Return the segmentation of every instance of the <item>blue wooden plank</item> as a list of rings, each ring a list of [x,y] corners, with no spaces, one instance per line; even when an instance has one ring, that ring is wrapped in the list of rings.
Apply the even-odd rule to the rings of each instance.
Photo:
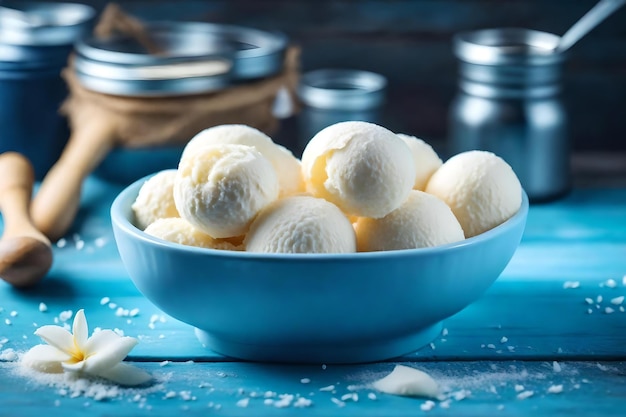
[[[27,417],[47,414],[71,416],[90,415],[132,416],[145,413],[155,416],[189,415],[258,416],[292,415],[315,416],[394,416],[421,415],[428,406],[425,400],[387,395],[374,391],[368,384],[387,374],[393,367],[392,363],[326,367],[269,365],[244,363],[171,363],[164,365],[152,363],[135,364],[152,373],[158,382],[151,387],[143,389],[117,389],[105,391],[111,398],[99,401],[83,394],[73,397],[76,388],[42,385],[15,373],[15,363],[0,363],[0,416]],[[623,376],[626,371],[626,364],[622,362],[598,363],[594,362],[521,362],[466,362],[404,363],[421,369],[432,375],[446,394],[446,400],[436,402],[428,415],[484,416],[488,415],[515,416],[528,415],[543,416],[582,415],[622,416],[626,387]],[[276,407],[279,395],[293,395],[293,400],[283,402],[283,407]],[[296,408],[297,397],[312,401],[308,407]]]

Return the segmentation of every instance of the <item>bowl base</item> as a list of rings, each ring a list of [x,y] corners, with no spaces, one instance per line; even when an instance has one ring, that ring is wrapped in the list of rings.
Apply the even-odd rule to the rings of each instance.
[[[261,344],[243,344],[216,337],[200,329],[195,328],[195,334],[204,347],[223,355],[249,361],[288,363],[319,364],[349,364],[381,361],[391,359],[415,351],[428,344],[441,334],[442,323],[440,322],[407,335],[375,342],[347,344],[287,345],[278,346]]]

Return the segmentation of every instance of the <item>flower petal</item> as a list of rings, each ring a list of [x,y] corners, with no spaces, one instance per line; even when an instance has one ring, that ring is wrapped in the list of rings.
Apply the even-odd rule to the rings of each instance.
[[[137,339],[130,337],[119,337],[115,341],[108,339],[112,341],[104,346],[100,346],[97,350],[90,350],[86,359],[85,360],[85,366],[83,370],[88,373],[98,375],[103,371],[111,368],[120,363],[136,345],[138,341]]]
[[[84,370],[86,362],[84,361],[85,360],[73,363],[69,362],[62,362],[61,365],[63,369],[69,372],[79,372]]]
[[[60,326],[50,325],[45,325],[36,330],[34,334],[42,338],[45,342],[63,352],[71,356],[75,353],[74,337],[69,332]]]
[[[98,352],[118,342],[118,340],[122,338],[121,336],[113,331],[108,329],[104,329],[93,334],[88,340],[84,347],[83,351],[87,357]]]
[[[121,385],[132,386],[144,384],[152,380],[152,376],[143,370],[131,365],[122,362],[113,367],[102,371],[95,375],[106,379]]]
[[[73,323],[73,335],[76,346],[80,351],[84,351],[88,340],[88,326],[83,308],[76,313]]]
[[[21,357],[21,364],[38,371],[48,373],[62,373],[63,371],[62,362],[67,360],[71,357],[53,346],[40,344],[33,347]]]

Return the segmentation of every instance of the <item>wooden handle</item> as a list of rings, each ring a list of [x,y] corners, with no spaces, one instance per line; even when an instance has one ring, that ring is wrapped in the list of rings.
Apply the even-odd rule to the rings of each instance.
[[[0,211],[2,212],[4,223],[4,230],[2,236],[2,240],[17,237],[31,237],[49,244],[48,239],[34,227],[29,214],[29,209],[32,193],[34,178],[34,173],[32,165],[25,157],[18,153],[12,152],[7,152],[0,155]]]
[[[82,184],[84,180],[106,156],[114,145],[114,135],[111,127],[105,124],[90,123],[79,130],[74,131],[60,158],[46,175],[36,195],[31,208],[31,215],[35,226],[51,240],[56,241],[64,235],[72,224],[79,207]]]

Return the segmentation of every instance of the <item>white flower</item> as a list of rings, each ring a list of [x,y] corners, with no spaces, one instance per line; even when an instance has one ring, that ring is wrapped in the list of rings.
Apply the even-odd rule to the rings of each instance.
[[[43,326],[36,330],[35,334],[43,339],[47,344],[36,345],[23,355],[22,363],[38,371],[48,373],[76,372],[101,377],[122,385],[138,385],[148,382],[152,377],[143,370],[121,362],[139,341],[135,338],[129,337],[123,337],[111,330],[102,330],[88,337],[88,327],[84,312],[81,308],[76,314],[73,324],[73,335],[62,327],[53,325]]]

